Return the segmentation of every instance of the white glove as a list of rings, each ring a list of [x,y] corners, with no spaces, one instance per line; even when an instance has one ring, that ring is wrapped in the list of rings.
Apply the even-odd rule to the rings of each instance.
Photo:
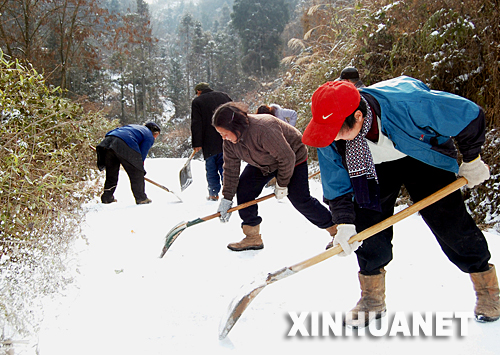
[[[472,188],[475,186],[480,184],[486,180],[490,178],[489,168],[482,160],[479,155],[477,158],[470,162],[464,162],[460,165],[459,170],[459,175],[465,177],[468,182],[467,187]]]
[[[275,195],[278,200],[281,200],[288,195],[288,188],[279,186],[277,182],[276,181],[274,193]]]
[[[351,224],[338,224],[337,227],[337,232],[334,238],[333,242],[333,246],[340,244],[343,250],[342,252],[337,255],[341,256],[345,256],[349,255],[357,249],[363,242],[354,242],[351,244],[347,243],[349,239],[356,234],[356,230],[355,225]]]
[[[232,213],[233,212],[228,213],[228,211],[231,207],[233,202],[224,198],[222,198],[217,211],[221,214],[219,218],[222,223],[227,223]]]

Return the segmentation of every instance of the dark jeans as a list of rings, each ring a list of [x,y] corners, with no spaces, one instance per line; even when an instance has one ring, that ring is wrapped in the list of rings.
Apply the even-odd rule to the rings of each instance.
[[[221,189],[221,184],[223,177],[223,153],[219,153],[210,157],[205,160],[206,175],[208,186],[209,196],[218,196]]]
[[[487,271],[490,257],[487,243],[483,235],[466,209],[461,192],[458,190],[420,211],[422,218],[432,231],[445,254],[461,271],[468,273]],[[356,216],[355,224],[358,233],[367,228],[393,215],[395,202],[398,196],[401,186],[405,186],[413,202],[421,200],[456,180],[454,173],[433,167],[410,157],[406,157],[401,159],[376,165],[376,169],[381,192],[382,213],[360,208],[355,204]],[[360,248],[356,251],[361,274],[370,275],[378,274],[380,269],[388,264],[392,259],[392,245],[393,229],[391,227],[365,240]],[[406,242],[418,243],[418,240],[413,239]],[[421,255],[424,263],[427,256]]]
[[[113,195],[117,185],[120,167],[120,163],[124,168],[129,177],[132,191],[136,201],[139,202],[147,199],[147,195],[145,193],[145,187],[144,172],[138,169],[123,159],[116,155],[114,151],[110,149],[105,149],[106,178],[104,186],[104,192],[101,197],[101,202],[108,203],[113,201]]]
[[[308,170],[307,163],[305,162],[295,167],[292,177],[288,186],[288,198],[294,207],[312,223],[320,228],[327,228],[333,225],[332,217],[328,209],[316,199],[310,195],[308,180]],[[267,182],[277,175],[277,171],[264,177],[260,169],[248,164],[240,176],[237,192],[237,203],[241,204],[255,199],[259,196]],[[258,214],[258,205],[256,204],[238,211],[242,221],[242,225],[246,225],[255,226],[260,224],[262,219]]]

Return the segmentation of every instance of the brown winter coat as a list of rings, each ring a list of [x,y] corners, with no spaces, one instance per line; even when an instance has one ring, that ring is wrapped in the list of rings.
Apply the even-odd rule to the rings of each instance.
[[[307,160],[307,148],[302,142],[302,134],[294,127],[282,121],[271,115],[265,114],[256,115],[248,114],[249,126],[236,144],[227,141],[223,142],[224,165],[223,189],[222,193],[225,199],[232,200],[236,192],[239,180],[241,160],[260,169],[264,175],[277,171],[277,183],[284,188],[288,185],[296,165]]]

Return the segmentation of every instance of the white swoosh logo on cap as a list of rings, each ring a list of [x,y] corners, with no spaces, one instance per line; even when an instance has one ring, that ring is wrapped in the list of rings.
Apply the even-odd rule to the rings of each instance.
[[[322,118],[325,119],[326,119],[332,115],[333,113],[328,114],[330,115],[324,116],[324,114]]]

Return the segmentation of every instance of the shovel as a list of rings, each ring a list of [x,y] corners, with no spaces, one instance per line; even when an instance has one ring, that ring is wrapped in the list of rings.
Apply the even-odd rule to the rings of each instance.
[[[191,167],[190,163],[196,152],[194,149],[193,151],[179,173],[181,189],[181,192],[185,190],[192,182],[192,178]]]
[[[221,216],[220,212],[204,217],[198,218],[194,220],[186,222],[182,222],[173,227],[167,234],[165,241],[165,244],[159,257],[162,258],[168,250],[172,244],[183,231],[187,228],[192,226],[215,218]],[[262,197],[239,205],[229,209],[228,212],[229,213],[245,208],[263,201],[275,196],[276,194],[272,193]]]
[[[180,202],[182,202],[182,200],[174,191],[170,190],[166,187],[148,178],[144,177],[144,180],[164,190],[173,194],[179,201]]]
[[[220,212],[216,213],[208,216],[195,219],[191,221],[185,222],[181,222],[175,226],[167,233],[164,246],[160,255],[160,258],[162,258],[168,250],[172,244],[183,231],[187,228],[192,226],[215,218],[220,216]],[[266,200],[276,195],[272,193],[251,201],[243,203],[228,210],[228,213],[242,209]],[[309,180],[320,173],[320,170],[308,176]]]
[[[315,256],[296,264],[268,274],[264,280],[256,280],[249,284],[242,287],[239,294],[233,299],[228,308],[228,311],[223,319],[221,319],[219,330],[219,339],[221,340],[225,338],[253,299],[268,285],[285,278],[340,253],[343,250],[339,244]],[[351,237],[349,241],[350,244],[356,241],[362,241],[387,228],[428,206],[457,190],[468,183],[463,176],[452,183],[422,200],[419,201],[394,215]]]

